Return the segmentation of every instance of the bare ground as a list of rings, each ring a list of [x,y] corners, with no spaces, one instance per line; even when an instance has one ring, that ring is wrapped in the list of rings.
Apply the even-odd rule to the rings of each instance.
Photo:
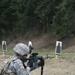
[[[75,75],[75,58],[73,59],[69,59],[65,58],[67,59],[61,59],[63,58],[58,59],[58,60],[54,58],[50,59],[51,58],[45,60],[45,64],[44,68],[43,75]],[[38,68],[36,69],[29,74],[31,75],[41,75],[41,68]],[[3,64],[3,61],[7,59],[9,57],[4,57],[0,56],[0,68]]]
[[[60,60],[52,59],[47,59],[45,62],[44,71],[43,75],[75,75],[75,59],[58,59]],[[31,75],[40,75],[40,73],[41,69],[39,68],[31,72]]]

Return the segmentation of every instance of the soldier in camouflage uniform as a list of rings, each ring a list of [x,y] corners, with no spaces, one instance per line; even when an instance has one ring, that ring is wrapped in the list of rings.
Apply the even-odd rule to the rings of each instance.
[[[26,61],[27,62],[23,61],[23,58],[27,58],[27,57],[29,53],[29,49],[27,45],[26,47],[26,45],[22,43],[18,43],[14,48],[15,49],[13,49],[16,55],[16,59],[11,62],[10,63],[8,66],[7,71],[6,69],[6,74],[2,74],[5,75],[29,75],[30,71],[30,67],[24,63],[28,62]]]

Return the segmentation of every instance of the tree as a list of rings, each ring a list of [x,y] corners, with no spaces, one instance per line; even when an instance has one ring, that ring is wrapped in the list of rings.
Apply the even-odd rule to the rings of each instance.
[[[41,30],[44,30],[42,31],[46,33],[49,32],[53,19],[54,11],[54,2],[51,0],[45,0],[43,1],[42,1],[40,5],[38,5],[35,11],[36,14],[37,12],[37,16],[38,14],[40,21],[39,19],[40,26],[39,24],[39,28],[41,28]]]
[[[54,17],[53,21],[53,25],[52,26],[54,30],[53,30],[56,35],[57,33],[60,37],[69,36],[72,32],[73,31],[72,28],[73,27],[75,26],[74,24],[75,22],[73,21],[75,17],[74,18],[75,12],[74,8],[75,6],[74,4],[75,2],[74,0],[68,0],[70,1],[66,0],[63,0],[63,1],[60,5],[56,7],[57,9],[57,11]]]

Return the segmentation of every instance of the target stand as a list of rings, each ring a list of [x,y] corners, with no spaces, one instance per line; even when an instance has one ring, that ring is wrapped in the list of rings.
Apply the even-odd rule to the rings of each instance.
[[[56,41],[55,53],[56,56],[55,57],[56,61],[57,60],[61,59],[57,57],[61,55],[62,47],[62,42],[60,41]]]
[[[2,48],[3,56],[5,56],[5,51],[6,53],[7,49],[6,41],[2,41]]]

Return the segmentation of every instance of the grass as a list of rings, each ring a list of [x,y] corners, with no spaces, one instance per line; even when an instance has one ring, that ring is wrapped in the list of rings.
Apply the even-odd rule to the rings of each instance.
[[[75,57],[75,53],[61,53],[63,54],[59,57],[63,58],[74,59]]]
[[[33,52],[37,52],[39,56],[40,55],[49,55],[53,57],[57,56],[55,54],[55,51],[54,50],[50,50],[42,49],[43,50],[37,49],[39,50],[36,49],[34,50],[33,51]],[[65,58],[69,58],[70,59],[75,58],[75,53],[72,53],[62,52],[60,56],[57,57],[59,57],[64,59]],[[8,47],[7,49],[8,50],[4,52],[6,55],[14,55],[14,53],[13,48]],[[0,55],[2,55],[3,51],[2,50],[0,46]]]
[[[55,51],[53,50],[36,50],[33,52],[38,52],[39,55],[46,55],[49,54],[47,55],[51,56],[55,57],[56,55],[55,56]],[[75,53],[62,52],[60,56],[57,57],[61,58],[66,59],[64,58],[69,59],[74,59],[75,57]]]
[[[11,48],[7,48],[6,52],[5,50],[4,53],[6,55],[13,55],[14,53],[13,49]],[[0,47],[0,55],[4,54],[3,53],[2,49]]]

